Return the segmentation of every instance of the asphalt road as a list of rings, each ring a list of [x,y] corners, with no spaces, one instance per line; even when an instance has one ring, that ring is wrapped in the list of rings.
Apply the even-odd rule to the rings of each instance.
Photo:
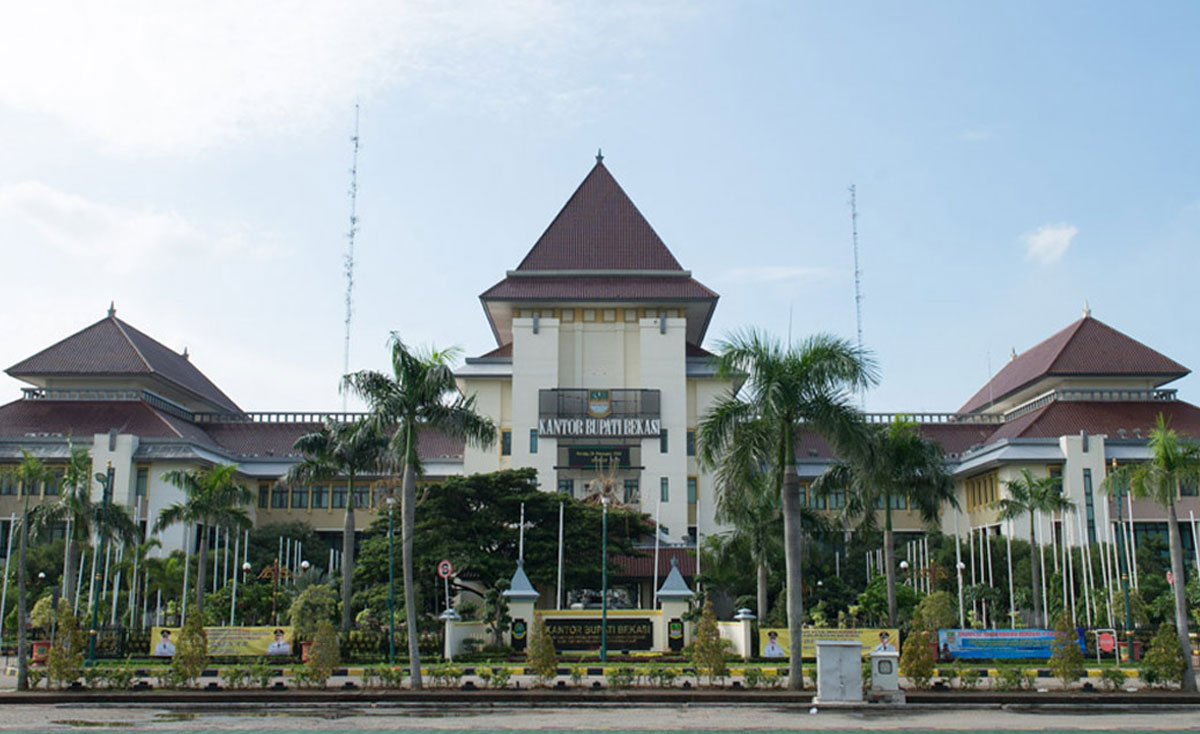
[[[640,732],[806,731],[813,732],[887,731],[988,733],[1026,731],[1119,732],[1194,732],[1200,730],[1200,708],[1109,711],[1047,708],[1029,709],[1007,708],[971,709],[921,707],[865,712],[818,708],[815,714],[807,708],[731,706],[599,706],[564,708],[535,708],[477,707],[446,709],[377,706],[353,707],[338,705],[308,708],[223,705],[202,710],[185,708],[117,707],[74,704],[66,705],[5,705],[0,708],[0,732],[34,732],[78,730],[162,732],[236,731],[257,732],[324,732],[342,734],[352,730],[382,730],[412,732],[470,731],[475,732]]]

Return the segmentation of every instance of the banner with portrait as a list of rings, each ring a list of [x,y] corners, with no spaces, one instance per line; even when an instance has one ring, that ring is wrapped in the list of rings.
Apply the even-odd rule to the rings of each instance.
[[[1051,655],[1051,646],[1055,638],[1055,631],[1048,629],[943,629],[938,631],[939,659],[1048,659]],[[1077,637],[1081,650],[1085,650],[1083,630],[1077,630]]]
[[[293,654],[293,627],[256,626],[250,627],[204,627],[207,639],[207,652],[209,656],[289,656]],[[181,629],[177,627],[152,627],[148,654],[155,657],[174,657]]]
[[[803,629],[802,646],[802,657],[815,660],[816,654],[816,641],[821,640],[856,640],[862,644],[864,657],[881,643],[880,634],[887,634],[888,644],[898,652],[898,630],[893,628],[859,628],[847,629],[807,628]],[[787,628],[759,628],[759,656],[766,658],[787,658],[790,645],[790,634]]]

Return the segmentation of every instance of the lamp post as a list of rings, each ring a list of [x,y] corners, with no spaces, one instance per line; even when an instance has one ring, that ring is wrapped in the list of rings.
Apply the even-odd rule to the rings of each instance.
[[[98,610],[99,594],[92,594],[92,619],[90,632],[87,665],[94,665],[98,633]],[[106,513],[109,504],[110,494],[114,478],[114,471],[111,462],[107,463],[106,472],[95,474],[95,480],[102,485],[102,508]],[[105,554],[107,550],[107,535],[102,533],[101,538],[102,543],[99,555]],[[98,572],[92,582],[100,580]]]
[[[965,628],[965,616],[962,579],[965,565],[960,559],[956,564],[958,588],[958,605],[960,628]],[[956,535],[956,543],[959,542]]]
[[[388,558],[389,578],[388,601],[389,623],[389,664],[395,664],[395,597],[394,592],[395,588],[394,555],[394,512],[395,498],[391,494],[387,497],[388,513]],[[410,634],[415,633],[410,630]]]
[[[908,564],[907,560],[902,560],[899,565],[899,569],[900,569],[905,578],[904,583],[910,583],[910,579],[908,575],[909,564]]]
[[[601,500],[602,506],[602,613],[600,662],[607,662],[607,613],[608,609],[607,586],[607,515],[609,500],[608,496],[602,496]]]

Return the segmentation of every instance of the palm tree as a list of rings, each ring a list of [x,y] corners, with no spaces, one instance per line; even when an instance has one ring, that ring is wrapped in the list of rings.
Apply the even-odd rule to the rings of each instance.
[[[953,484],[939,445],[922,437],[917,424],[903,417],[898,417],[886,426],[874,425],[866,434],[867,440],[849,447],[845,459],[839,461],[813,483],[812,492],[818,495],[841,491],[847,496],[842,518],[865,529],[875,528],[877,511],[882,508],[884,517],[884,560],[890,625],[895,626],[897,621],[896,576],[894,553],[893,500],[903,498],[910,509],[918,512],[924,523],[936,524],[944,502],[957,507]]]
[[[730,525],[732,529],[726,534],[725,547],[729,549],[744,547],[756,569],[757,614],[760,620],[765,620],[768,614],[768,587],[769,560],[780,549],[782,540],[780,531],[781,509],[779,495],[766,472],[758,472],[738,486],[724,486],[718,479],[716,497],[715,518],[717,522]]]
[[[798,345],[784,345],[763,333],[750,329],[718,344],[717,377],[746,382],[743,390],[734,389],[703,416],[698,433],[699,458],[709,466],[721,466],[731,479],[756,466],[771,471],[775,489],[782,492],[788,619],[790,638],[789,689],[801,689],[801,627],[803,608],[801,567],[803,508],[799,493],[799,478],[795,461],[797,442],[805,430],[815,431],[836,447],[850,447],[860,439],[863,427],[851,402],[852,392],[872,385],[877,380],[873,360],[847,341],[827,335],[814,335]]]
[[[1029,518],[1034,616],[1033,625],[1038,628],[1044,625],[1043,600],[1041,596],[1041,577],[1044,572],[1036,536],[1036,513],[1050,514],[1056,512],[1064,512],[1073,508],[1075,504],[1061,494],[1061,477],[1053,476],[1037,478],[1027,469],[1023,469],[1020,478],[1004,482],[1008,496],[997,501],[995,505],[999,512],[999,520],[1014,521],[1027,514]]]
[[[1176,505],[1183,486],[1200,483],[1200,442],[1179,436],[1160,412],[1155,426],[1149,433],[1150,460],[1143,463],[1128,465],[1109,475],[1102,486],[1111,493],[1115,483],[1127,485],[1133,497],[1150,498],[1167,510],[1168,520],[1167,527],[1170,551],[1176,626],[1185,667],[1181,688],[1186,691],[1197,691],[1190,646],[1188,611],[1184,589],[1186,578]]]
[[[56,502],[38,506],[30,513],[31,530],[36,534],[44,531],[59,523],[68,523],[71,532],[66,547],[65,577],[63,581],[63,599],[74,600],[81,548],[93,539],[135,543],[140,539],[140,531],[130,516],[126,506],[114,503],[106,504],[93,502],[91,488],[93,483],[91,456],[86,448],[73,446],[64,473],[60,496]]]
[[[343,386],[365,401],[372,412],[367,421],[380,433],[393,431],[390,446],[392,457],[403,473],[401,499],[403,584],[412,687],[419,690],[422,685],[419,657],[413,558],[416,477],[422,470],[418,448],[421,431],[434,430],[485,448],[493,444],[497,435],[493,421],[476,413],[474,396],[467,397],[458,392],[451,366],[458,354],[458,349],[411,351],[394,332],[390,339],[393,375],[372,371],[361,371],[344,377]]]
[[[154,533],[177,524],[188,526],[199,525],[200,539],[195,587],[197,611],[203,613],[206,565],[208,550],[208,529],[214,526],[233,527],[244,530],[249,528],[251,523],[242,505],[248,504],[252,498],[248,489],[236,479],[237,466],[232,464],[218,464],[213,466],[185,471],[177,470],[164,473],[163,479],[184,492],[184,501],[165,508],[160,514],[154,525]]]
[[[380,459],[387,444],[387,438],[362,421],[348,422],[328,419],[320,430],[303,435],[292,446],[305,457],[289,470],[284,481],[302,483],[331,480],[343,476],[347,477],[348,484],[343,533],[342,570],[342,609],[341,630],[343,634],[349,633],[352,622],[352,604],[355,540],[354,489],[356,477],[379,470]]]
[[[38,490],[39,486],[52,477],[52,472],[39,460],[22,447],[22,461],[10,472],[20,484],[24,505],[20,527],[18,566],[18,675],[17,686],[18,690],[28,690],[28,633],[27,584],[26,573],[28,534],[30,523],[30,496]]]

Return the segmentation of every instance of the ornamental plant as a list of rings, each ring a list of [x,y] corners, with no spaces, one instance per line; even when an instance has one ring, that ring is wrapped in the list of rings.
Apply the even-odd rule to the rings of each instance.
[[[1059,613],[1055,625],[1055,638],[1051,645],[1051,654],[1049,665],[1051,672],[1062,681],[1064,689],[1081,679],[1085,673],[1083,653],[1078,642],[1078,635],[1065,610]]]
[[[84,650],[86,645],[86,636],[79,628],[70,604],[64,603],[59,605],[56,639],[49,652],[47,662],[47,675],[49,686],[66,687],[78,680],[83,671]]]
[[[318,622],[306,665],[310,680],[317,686],[324,687],[326,682],[340,662],[340,649],[337,633],[328,618],[323,618]]]
[[[1180,649],[1179,638],[1173,625],[1164,622],[1151,639],[1150,646],[1143,658],[1139,670],[1140,677],[1147,685],[1156,686],[1181,683],[1186,667]]]
[[[696,631],[696,637],[691,648],[691,662],[698,675],[703,674],[707,676],[709,684],[713,685],[717,679],[722,679],[729,674],[725,659],[725,642],[721,639],[711,601],[706,601]]]
[[[202,622],[202,615],[197,606],[192,602],[188,608],[187,618],[176,643],[176,652],[171,663],[175,682],[184,686],[192,686],[199,677],[208,661],[207,646],[207,637]]]
[[[549,634],[544,621],[535,619],[533,632],[531,637],[527,654],[529,665],[535,676],[538,685],[547,685],[553,680],[557,673],[558,659],[552,638]]]
[[[933,677],[935,668],[932,638],[931,633],[925,628],[915,628],[905,637],[900,658],[900,668],[901,672],[915,688],[922,689],[928,688]]]

